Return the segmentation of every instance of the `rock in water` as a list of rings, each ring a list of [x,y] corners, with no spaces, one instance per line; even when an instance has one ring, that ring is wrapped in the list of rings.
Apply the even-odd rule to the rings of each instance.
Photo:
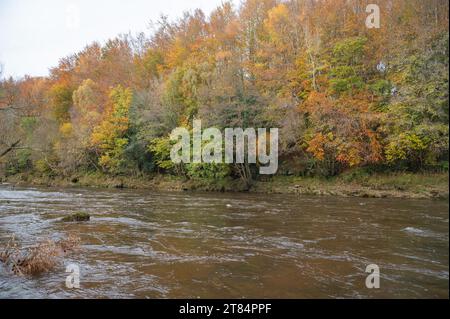
[[[86,213],[79,212],[62,218],[61,221],[66,222],[74,222],[89,221],[90,219],[90,215]]]

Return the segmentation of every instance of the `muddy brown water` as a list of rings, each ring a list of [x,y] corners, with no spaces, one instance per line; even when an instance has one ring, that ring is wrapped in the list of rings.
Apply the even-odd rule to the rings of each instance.
[[[197,193],[170,193],[128,190],[22,188],[0,185],[0,245],[4,245],[13,233],[22,244],[31,245],[40,239],[51,238],[57,239],[72,234],[82,237],[81,251],[67,257],[54,271],[35,277],[17,277],[0,264],[0,298],[337,298],[449,298],[449,228],[448,201],[293,196],[287,195]],[[367,289],[365,267],[370,264],[378,264],[381,274],[380,289]],[[80,289],[67,289],[65,283],[67,274],[64,269],[69,263],[80,266]],[[83,223],[61,223],[57,220],[68,214],[81,211],[91,214],[91,221]]]

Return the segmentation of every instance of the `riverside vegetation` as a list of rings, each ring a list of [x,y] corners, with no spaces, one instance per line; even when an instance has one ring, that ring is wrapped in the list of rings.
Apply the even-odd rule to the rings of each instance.
[[[226,1],[207,17],[201,10],[195,10],[174,21],[162,16],[153,26],[151,34],[121,35],[102,44],[92,43],[79,52],[61,59],[59,65],[51,69],[48,77],[3,78],[0,83],[0,174],[2,181],[27,184],[132,187],[187,190],[192,189],[227,191],[236,190],[379,197],[448,197],[448,2],[437,0],[369,1],[381,6],[381,29],[365,28],[365,1],[324,0],[310,1],[245,0],[237,9]],[[259,164],[207,164],[203,163],[175,164],[170,160],[170,133],[176,126],[192,129],[193,118],[201,119],[206,127],[280,128],[279,171],[272,178],[258,174]]]
[[[64,256],[78,249],[80,242],[80,238],[70,235],[66,238],[55,241],[50,239],[44,240],[35,245],[28,247],[23,247],[17,242],[13,236],[6,245],[0,249],[0,262],[4,264],[13,274],[24,276],[25,275],[38,275],[52,270],[59,265],[60,265]]]

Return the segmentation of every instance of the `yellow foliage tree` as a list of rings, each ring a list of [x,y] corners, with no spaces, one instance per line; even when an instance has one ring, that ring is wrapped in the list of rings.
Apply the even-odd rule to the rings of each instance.
[[[126,162],[124,156],[125,149],[128,143],[127,133],[129,126],[129,110],[132,100],[132,91],[128,88],[126,89],[119,85],[110,91],[109,97],[111,104],[111,109],[106,117],[94,130],[91,137],[92,146],[95,148],[99,155],[99,165],[106,171],[114,173],[120,173]]]

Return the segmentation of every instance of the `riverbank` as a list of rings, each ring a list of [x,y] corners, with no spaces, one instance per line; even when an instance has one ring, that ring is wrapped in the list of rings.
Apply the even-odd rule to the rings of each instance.
[[[20,186],[74,187],[120,188],[145,189],[164,191],[202,191],[225,192],[241,192],[289,194],[356,197],[377,198],[400,198],[449,199],[449,173],[427,173],[419,174],[407,173],[383,174],[379,173],[370,175],[348,174],[330,179],[297,177],[291,176],[277,176],[261,181],[255,181],[253,186],[248,191],[239,180],[228,179],[224,180],[187,180],[179,177],[164,175],[160,175],[140,177],[118,176],[114,177],[96,173],[87,175],[67,177],[49,177],[35,176],[28,174],[20,174],[3,178],[0,181]]]

